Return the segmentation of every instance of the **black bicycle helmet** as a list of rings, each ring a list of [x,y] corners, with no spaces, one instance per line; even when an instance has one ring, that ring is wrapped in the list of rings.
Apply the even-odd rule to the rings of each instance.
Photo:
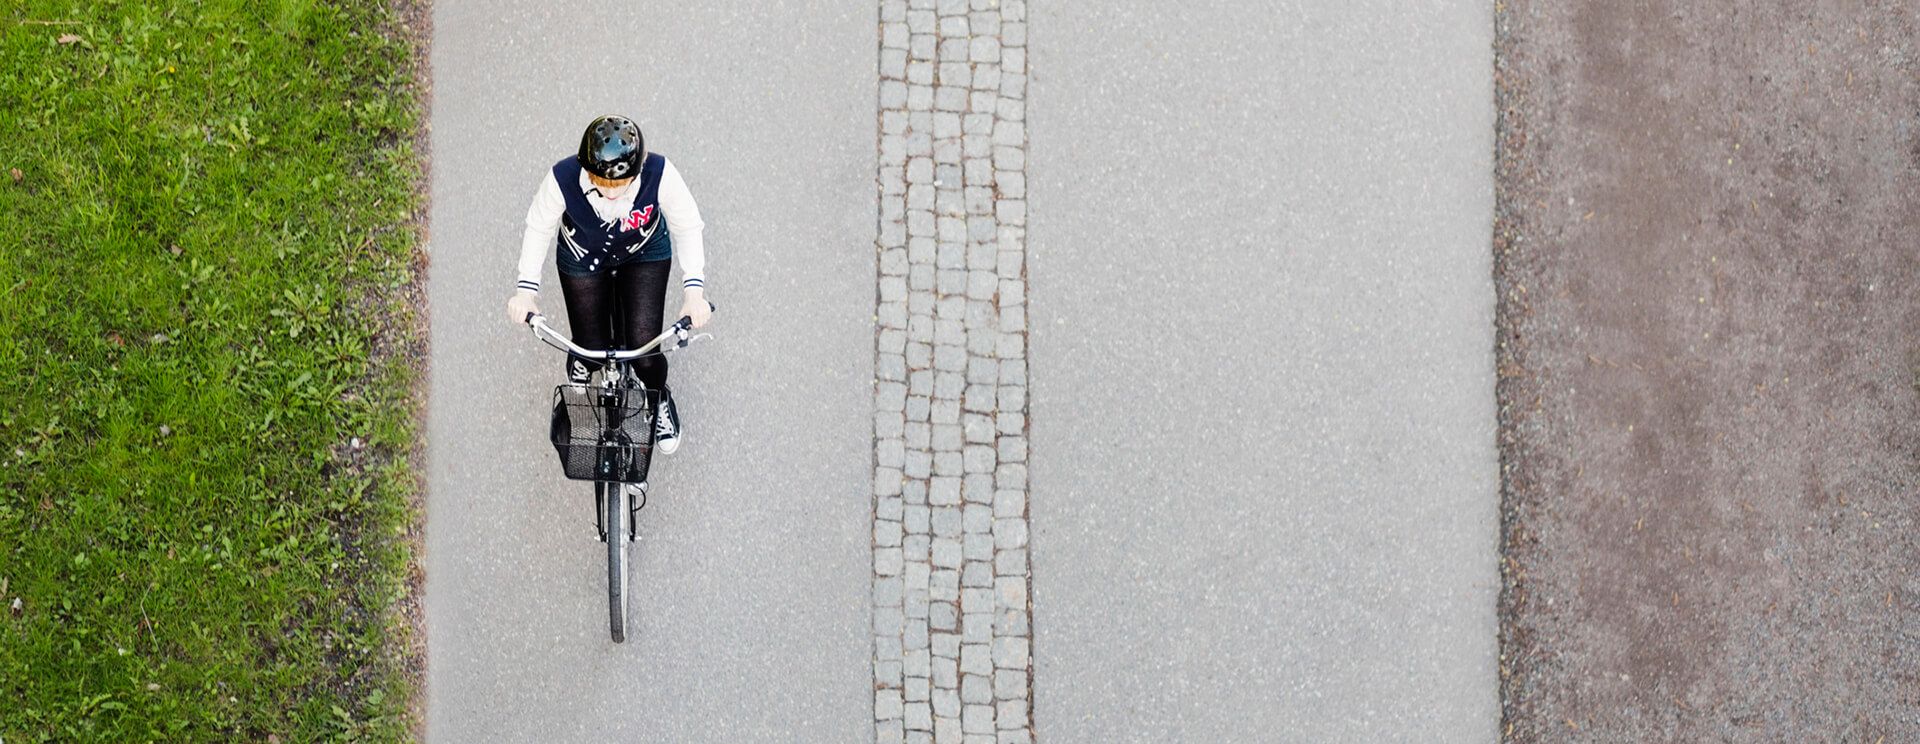
[[[577,161],[588,173],[607,179],[626,179],[637,175],[645,156],[644,139],[638,125],[625,117],[609,115],[598,117],[590,123],[582,137]]]

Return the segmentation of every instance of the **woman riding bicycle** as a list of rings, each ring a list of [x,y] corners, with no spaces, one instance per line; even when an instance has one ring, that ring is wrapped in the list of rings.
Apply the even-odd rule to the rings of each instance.
[[[696,329],[708,321],[711,310],[704,296],[703,223],[695,202],[677,170],[663,155],[647,152],[642,134],[635,122],[621,116],[601,116],[588,125],[576,155],[559,160],[545,175],[528,211],[517,271],[517,288],[507,305],[508,317],[517,324],[539,311],[536,302],[548,249],[557,253],[557,266],[574,342],[589,349],[638,348],[661,332],[666,287],[672,258],[678,256],[683,278],[682,316],[690,317]],[[653,354],[633,360],[634,372],[647,387],[661,393],[655,445],[662,454],[675,452],[682,435],[680,418],[666,384],[668,365],[663,355]],[[572,382],[584,382],[601,363],[569,356],[565,373]]]

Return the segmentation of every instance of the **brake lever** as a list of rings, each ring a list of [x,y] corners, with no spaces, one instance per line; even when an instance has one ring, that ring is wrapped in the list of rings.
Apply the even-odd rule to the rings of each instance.
[[[662,351],[675,351],[687,348],[689,344],[696,341],[711,340],[713,337],[711,333],[690,334],[686,331],[676,332],[676,340],[672,348]]]

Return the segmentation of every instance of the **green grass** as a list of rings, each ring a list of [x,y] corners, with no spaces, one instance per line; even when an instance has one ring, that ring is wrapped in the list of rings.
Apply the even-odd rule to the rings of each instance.
[[[414,279],[418,96],[410,81],[411,47],[393,34],[396,12],[373,0],[15,1],[0,5],[0,366],[0,741],[246,741],[395,740],[408,736],[407,623],[397,610],[409,595],[413,360],[419,316],[407,296]]]

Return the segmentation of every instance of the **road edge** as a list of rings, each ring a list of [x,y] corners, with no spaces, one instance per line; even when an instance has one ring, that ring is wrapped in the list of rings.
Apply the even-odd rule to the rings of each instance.
[[[1526,289],[1515,279],[1524,272],[1517,265],[1527,259],[1519,244],[1527,232],[1523,210],[1518,207],[1534,189],[1537,174],[1527,170],[1528,131],[1522,109],[1528,97],[1529,81],[1522,77],[1514,60],[1519,51],[1517,25],[1525,23],[1512,3],[1496,3],[1493,12],[1493,89],[1495,113],[1493,166],[1494,214],[1491,245],[1493,281],[1496,293],[1494,326],[1496,433],[1499,487],[1498,547],[1500,583],[1496,605],[1498,668],[1499,740],[1514,741],[1515,726],[1526,717],[1521,709],[1524,681],[1514,675],[1520,656],[1532,654],[1531,635],[1517,624],[1527,600],[1525,574],[1518,559],[1532,542],[1524,530],[1526,501],[1519,492],[1527,475],[1520,468],[1534,453],[1524,451],[1529,440],[1519,432],[1532,424],[1528,410],[1513,403],[1538,393],[1525,371],[1527,367],[1521,328],[1528,309],[1524,301]]]
[[[401,458],[410,477],[407,510],[407,533],[401,537],[407,554],[404,595],[396,599],[389,625],[399,632],[389,633],[387,654],[396,659],[407,682],[406,728],[412,741],[426,740],[427,627],[425,613],[425,544],[427,480],[426,437],[431,374],[430,306],[426,295],[430,259],[426,249],[430,235],[432,152],[431,148],[433,0],[389,0],[389,27],[382,31],[403,41],[408,53],[407,72],[415,93],[411,102],[415,124],[410,140],[414,151],[413,210],[405,227],[413,236],[408,282],[395,290],[397,304],[413,309],[399,317],[397,346],[375,345],[370,353],[375,368],[404,364],[409,370],[408,421],[416,436]]]

